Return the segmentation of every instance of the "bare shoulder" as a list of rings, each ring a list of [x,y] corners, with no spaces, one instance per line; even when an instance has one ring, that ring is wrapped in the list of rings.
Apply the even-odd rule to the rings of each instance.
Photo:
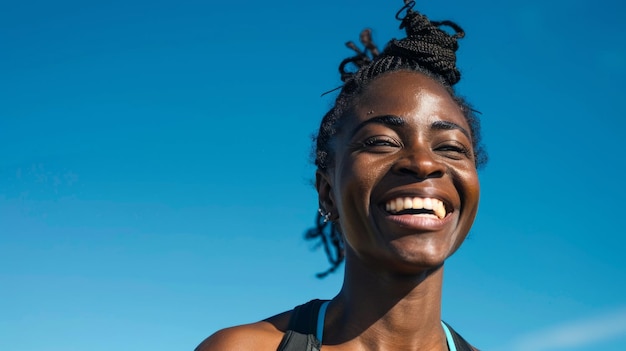
[[[273,351],[277,350],[287,328],[290,312],[286,312],[259,322],[227,328],[218,331],[207,338],[194,351],[227,351],[231,350],[244,351],[251,350],[266,351]]]

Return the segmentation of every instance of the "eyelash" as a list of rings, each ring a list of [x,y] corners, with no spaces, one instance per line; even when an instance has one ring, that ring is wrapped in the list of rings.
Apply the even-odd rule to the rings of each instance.
[[[402,147],[402,144],[396,140],[390,137],[386,136],[375,136],[367,139],[360,143],[359,144],[360,147],[365,149],[369,148],[384,147],[388,147],[393,148]],[[438,151],[444,153],[451,153],[463,155],[468,158],[472,158],[472,150],[463,145],[461,145],[454,143],[447,143],[436,147],[433,151]]]
[[[470,157],[471,155],[471,150],[467,148],[464,146],[453,144],[446,144],[436,148],[436,150],[444,152],[453,152],[465,155],[466,157]]]
[[[379,136],[375,137],[372,137],[367,139],[361,143],[363,147],[375,147],[379,146],[396,147],[398,146],[398,142],[393,139],[389,137]]]

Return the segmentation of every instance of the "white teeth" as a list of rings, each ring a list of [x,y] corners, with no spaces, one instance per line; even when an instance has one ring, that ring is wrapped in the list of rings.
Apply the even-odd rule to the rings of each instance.
[[[395,200],[396,210],[396,211],[400,211],[405,208],[404,207],[405,202],[404,201],[402,198],[398,198]]]
[[[423,202],[423,208],[428,210],[432,210],[433,208],[433,203],[432,199],[428,198],[425,198]]]
[[[404,208],[412,208],[412,206],[413,202],[411,198],[405,198],[404,203]]]
[[[442,219],[446,216],[446,210],[442,201],[438,199],[434,198],[406,197],[402,198],[398,198],[388,201],[385,205],[386,210],[391,213],[395,213],[409,209],[420,209],[431,210],[437,218]],[[428,216],[428,214],[419,214],[419,216]]]
[[[423,199],[418,197],[414,197],[413,200],[412,208],[417,209],[423,208]]]
[[[435,203],[433,210],[436,216],[441,219],[442,218],[444,218],[446,214],[445,208],[441,202],[437,202],[439,203]]]

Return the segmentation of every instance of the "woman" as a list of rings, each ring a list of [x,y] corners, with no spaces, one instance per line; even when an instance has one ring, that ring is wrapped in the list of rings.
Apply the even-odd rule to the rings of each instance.
[[[308,237],[321,239],[333,264],[332,271],[345,259],[345,276],[341,292],[330,301],[315,300],[260,322],[221,330],[203,342],[196,351],[234,350],[475,350],[440,319],[444,261],[459,248],[471,227],[478,208],[479,188],[477,169],[486,159],[480,146],[478,122],[469,106],[451,89],[461,78],[454,61],[458,38],[463,36],[462,30],[453,22],[432,22],[412,9],[414,2],[407,0],[397,16],[406,30],[407,38],[390,42],[381,54],[371,41],[369,31],[362,32],[361,39],[366,48],[363,53],[350,43],[357,55],[342,62],[340,69],[344,84],[334,106],[323,118],[316,143],[316,185],[319,196],[320,212],[318,227],[308,233]],[[345,67],[351,63],[359,67],[355,73],[348,72]],[[457,32],[451,35],[440,29],[443,24]]]

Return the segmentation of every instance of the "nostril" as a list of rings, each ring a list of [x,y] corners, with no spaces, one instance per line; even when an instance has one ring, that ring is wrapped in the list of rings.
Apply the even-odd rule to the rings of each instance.
[[[444,172],[440,170],[436,170],[432,172],[421,172],[421,171],[408,168],[404,168],[399,171],[403,174],[410,175],[411,175],[419,179],[438,178],[442,177],[444,174]]]
[[[445,165],[432,158],[431,155],[427,155],[422,152],[418,152],[410,155],[399,160],[396,164],[396,169],[399,174],[411,175],[419,179],[436,178],[442,177],[445,173]]]
[[[437,170],[437,171],[431,173],[427,178],[438,178],[442,177],[444,173],[440,170]]]

